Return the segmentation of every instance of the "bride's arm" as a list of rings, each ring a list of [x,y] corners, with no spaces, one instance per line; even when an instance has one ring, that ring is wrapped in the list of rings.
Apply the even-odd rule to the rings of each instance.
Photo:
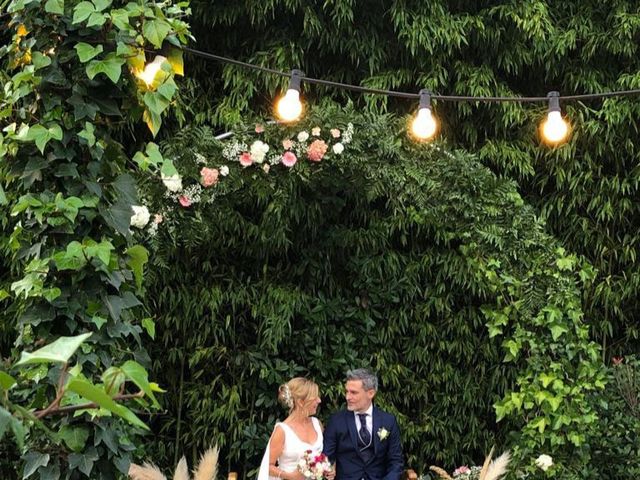
[[[270,440],[269,463],[269,475],[273,477],[283,478],[283,472],[276,464],[277,460],[282,454],[284,446],[285,434],[281,427],[276,426]]]

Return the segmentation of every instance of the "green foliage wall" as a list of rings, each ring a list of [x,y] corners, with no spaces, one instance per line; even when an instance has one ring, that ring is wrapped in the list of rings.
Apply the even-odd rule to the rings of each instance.
[[[552,89],[568,94],[637,88],[640,84],[638,47],[640,38],[640,15],[636,1],[466,1],[336,1],[308,2],[297,0],[218,2],[194,0],[194,26],[199,48],[276,69],[300,68],[312,76],[370,86],[416,92],[423,87],[442,94],[499,95],[544,95]],[[595,326],[592,335],[604,346],[606,355],[637,349],[640,288],[638,248],[640,226],[638,124],[640,106],[633,98],[563,105],[575,127],[571,144],[553,151],[538,146],[536,126],[544,112],[543,106],[485,105],[438,103],[434,107],[443,124],[442,135],[453,143],[478,153],[481,161],[497,173],[518,181],[520,192],[547,221],[551,230],[570,250],[585,256],[597,268],[598,277],[585,292],[584,305],[588,321]],[[186,105],[209,105],[211,110],[192,111],[195,120],[209,119],[229,125],[251,110],[267,108],[284,80],[244,69],[191,59],[191,70],[199,80],[191,92],[199,101],[190,100]],[[406,112],[417,107],[405,101],[388,101],[382,97],[366,96],[359,100],[360,105],[378,111]],[[312,103],[328,97],[343,100],[352,93],[303,84],[303,92]]]
[[[157,460],[169,464],[186,449],[194,453],[214,442],[221,443],[226,468],[247,473],[257,466],[275,419],[285,416],[274,402],[278,385],[294,375],[310,375],[322,386],[324,417],[342,406],[342,379],[347,368],[368,364],[380,372],[382,388],[377,402],[399,416],[408,463],[422,471],[429,461],[450,464],[482,459],[494,441],[514,447],[524,470],[542,450],[556,452],[566,478],[587,461],[583,445],[596,420],[584,394],[600,386],[596,351],[582,322],[576,277],[589,274],[548,235],[530,207],[525,206],[513,183],[496,177],[470,156],[404,141],[401,121],[331,108],[293,128],[268,127],[265,140],[277,154],[281,140],[318,125],[325,131],[354,122],[354,138],[342,154],[315,165],[301,159],[290,172],[278,164],[267,173],[258,167],[238,169],[185,209],[155,184],[148,185],[147,201],[165,217],[153,241],[155,253],[146,298],[157,323],[157,342],[150,346],[157,376],[164,376],[166,415],[153,422],[158,438],[150,447]],[[185,176],[196,179],[201,164],[220,167],[225,144],[214,140],[208,129],[191,129],[168,141],[165,153]]]

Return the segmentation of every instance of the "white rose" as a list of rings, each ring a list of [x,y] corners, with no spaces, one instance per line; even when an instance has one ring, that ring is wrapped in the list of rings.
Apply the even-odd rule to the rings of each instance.
[[[182,190],[182,180],[179,174],[173,174],[175,175],[168,176],[162,175],[162,180],[168,190],[172,192],[178,192]]]
[[[545,471],[554,464],[551,456],[544,454],[542,454],[535,460],[535,464],[544,471]]]
[[[266,154],[269,150],[269,146],[263,142],[258,140],[258,141],[253,142],[250,148],[250,155],[253,161],[257,163],[262,163],[264,160]]]
[[[132,205],[133,214],[130,220],[130,225],[137,228],[144,228],[150,220],[150,212],[146,206],[138,206]]]
[[[344,150],[344,145],[341,143],[336,143],[332,148],[333,152],[338,155],[342,153]]]
[[[300,131],[297,136],[297,140],[300,142],[305,142],[309,137],[309,136],[308,132],[304,131]]]
[[[219,172],[221,176],[227,176],[229,173],[229,167],[225,165],[219,168]]]

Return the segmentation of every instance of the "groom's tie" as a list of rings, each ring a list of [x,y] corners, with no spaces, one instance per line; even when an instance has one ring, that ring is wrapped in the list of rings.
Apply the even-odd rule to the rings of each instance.
[[[359,435],[363,445],[365,448],[369,446],[371,442],[371,435],[367,427],[367,413],[363,414],[357,414],[360,420],[360,424]]]

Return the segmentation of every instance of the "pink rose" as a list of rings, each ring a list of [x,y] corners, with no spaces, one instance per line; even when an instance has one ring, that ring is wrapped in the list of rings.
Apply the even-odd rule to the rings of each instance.
[[[330,132],[333,138],[339,138],[341,134],[340,130],[338,129],[331,129]]]
[[[163,215],[159,214],[155,214],[154,218],[154,222],[155,224],[159,224],[163,222]]]
[[[239,160],[241,165],[245,167],[252,165],[253,161],[249,152],[245,152],[240,155]]]
[[[218,169],[214,169],[205,167],[203,167],[200,172],[201,177],[201,182],[204,187],[209,187],[215,185],[218,181],[219,173]]]
[[[286,166],[287,167],[293,167],[297,161],[297,157],[296,156],[293,152],[287,151],[282,156],[282,164]]]
[[[287,140],[283,140],[282,143],[283,147],[288,150],[292,148],[293,146],[293,141],[289,139],[285,139]]]
[[[307,157],[312,161],[316,162],[320,162],[324,156],[328,148],[327,144],[322,140],[316,140],[310,144],[307,150]]]
[[[191,204],[192,203],[190,198],[184,195],[181,195],[178,200],[181,205],[186,208],[187,206],[188,208]]]
[[[263,133],[264,131],[265,130],[263,125],[261,124],[256,124],[255,127],[255,132],[258,133]]]
[[[456,469],[453,473],[453,476],[469,473],[471,472],[471,470],[468,466],[464,465],[466,466],[461,466]]]

